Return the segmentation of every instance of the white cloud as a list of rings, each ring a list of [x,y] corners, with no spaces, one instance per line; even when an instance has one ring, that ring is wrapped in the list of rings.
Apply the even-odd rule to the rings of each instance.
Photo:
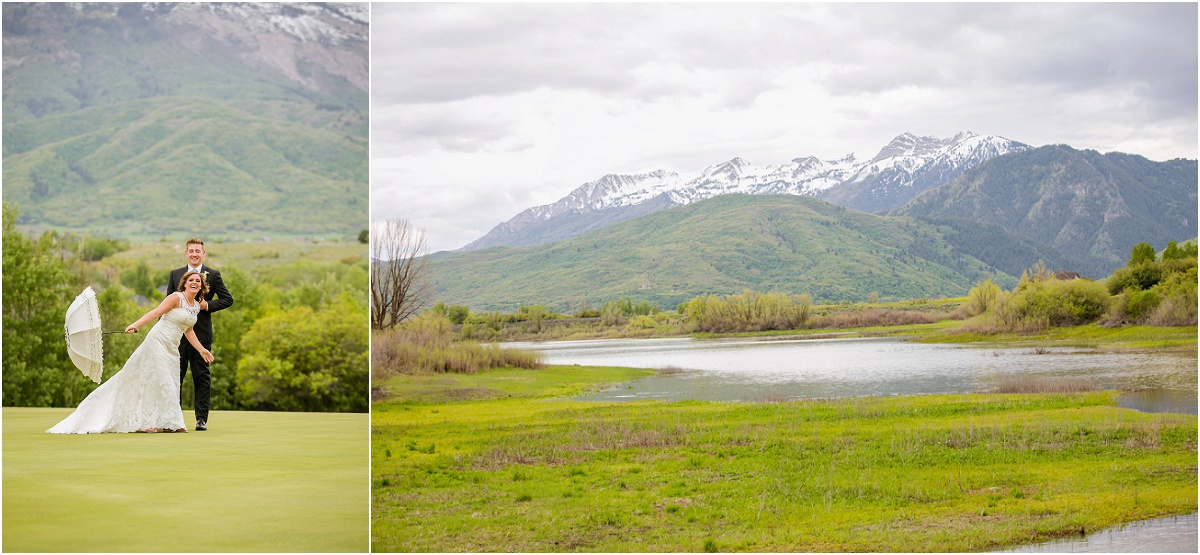
[[[839,157],[851,152],[868,157],[901,132],[947,136],[962,130],[998,135],[1035,145],[1058,143],[1104,151],[1121,150],[1159,159],[1197,156],[1197,6],[1193,4],[373,4],[372,15],[372,217],[408,217],[427,230],[434,250],[458,248],[529,206],[553,202],[577,186],[606,174],[661,170],[692,171],[739,156],[760,165],[781,163],[797,156]]]

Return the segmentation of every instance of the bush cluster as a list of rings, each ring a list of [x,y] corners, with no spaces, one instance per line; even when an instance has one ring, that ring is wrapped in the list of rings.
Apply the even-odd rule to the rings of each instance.
[[[873,307],[859,310],[839,311],[812,318],[808,327],[817,329],[838,328],[856,328],[882,326],[893,326],[934,323],[940,320],[944,317],[936,313],[906,310],[901,310]]]
[[[474,373],[493,368],[509,367],[535,369],[542,366],[541,355],[531,351],[502,348],[497,344],[484,345],[471,341],[453,342],[453,326],[448,318],[434,311],[427,311],[391,330],[374,333],[371,344],[372,376],[381,379],[397,374]]]
[[[1036,333],[1053,326],[1069,326],[1095,322],[1110,326],[1145,324],[1164,326],[1197,325],[1197,260],[1195,244],[1178,245],[1172,241],[1159,258],[1150,244],[1142,243],[1132,248],[1130,262],[1102,283],[1084,279],[1058,279],[1047,271],[1041,262],[1025,272],[1018,286],[1012,292],[1004,292],[989,280],[978,284],[970,291],[961,311],[971,318],[960,327],[960,331],[988,334],[1004,332]]]
[[[1109,292],[1115,296],[1104,323],[1111,326],[1134,323],[1170,326],[1197,325],[1197,246],[1193,243],[1177,244],[1171,241],[1161,254],[1161,258],[1157,257],[1149,244],[1143,243],[1134,247],[1129,264],[1125,267],[1117,270],[1106,282]]]
[[[791,295],[783,293],[763,293],[747,290],[742,293],[726,296],[708,295],[696,297],[681,306],[685,319],[699,331],[717,333],[744,331],[785,330],[801,328],[809,319],[813,300],[807,295]]]

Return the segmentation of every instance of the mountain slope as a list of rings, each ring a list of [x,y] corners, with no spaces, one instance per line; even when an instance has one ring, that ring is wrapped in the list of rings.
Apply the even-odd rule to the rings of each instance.
[[[582,185],[555,203],[527,209],[460,250],[469,251],[495,246],[527,246],[564,238],[671,206],[688,204],[726,194],[792,195],[813,196],[862,211],[881,212],[898,207],[920,192],[954,178],[964,170],[990,158],[1030,147],[1006,139],[963,132],[948,139],[903,134],[887,145],[871,160],[861,161],[850,155],[840,159],[825,161],[812,157],[798,158],[779,166],[757,167],[738,157],[691,174],[658,171],[636,175],[610,175]]]
[[[1076,150],[1064,145],[1052,145],[991,160],[967,172],[959,178],[939,188],[925,192],[892,213],[896,215],[941,218],[960,218],[996,226],[1065,252],[1075,253],[1098,276],[1106,275],[1126,261],[1133,245],[1145,241],[1161,247],[1171,240],[1182,240],[1196,235],[1197,193],[1197,161],[1191,160],[1151,161],[1136,155]]]
[[[365,224],[368,195],[365,139],[257,115],[236,104],[200,99],[169,98],[133,102],[6,126],[6,143],[46,143],[4,158],[4,201],[18,204],[22,223],[120,237],[178,234],[250,238],[269,232],[302,235],[357,233]]]
[[[965,294],[976,282],[989,278],[1012,287],[1016,278],[980,262],[946,240],[942,229],[913,219],[878,216],[842,208],[816,199],[796,196],[729,195],[663,210],[556,243],[522,248],[501,248],[431,255],[429,276],[435,284],[435,300],[471,306],[475,310],[495,309],[510,310],[521,304],[542,304],[562,311],[624,297],[669,308],[698,294],[732,294],[746,288],[810,294],[824,301],[863,300],[873,291],[885,300]]]
[[[368,63],[368,12],[367,4],[174,3],[5,3],[3,7],[4,75],[4,118],[6,124],[61,113],[153,97],[176,96],[221,99],[289,100],[316,103],[363,112],[367,111]]]
[[[257,238],[263,235],[355,235],[366,224],[368,211],[367,66],[367,4],[170,4],[164,3],[72,4],[4,4],[4,201],[18,203],[23,227],[50,227],[108,236],[155,238],[165,235],[197,234],[213,238]]]

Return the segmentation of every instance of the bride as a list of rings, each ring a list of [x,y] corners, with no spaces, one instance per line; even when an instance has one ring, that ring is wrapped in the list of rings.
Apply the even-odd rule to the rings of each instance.
[[[161,316],[160,322],[153,327],[143,342],[133,353],[120,371],[86,397],[72,414],[46,432],[58,434],[73,434],[115,432],[157,432],[161,429],[178,432],[187,432],[180,403],[179,352],[180,337],[184,335],[208,363],[214,360],[211,352],[203,348],[193,330],[200,307],[197,301],[208,289],[204,274],[190,271],[182,279],[178,291],[170,295],[157,307],[126,328],[125,333],[135,333],[139,327]]]

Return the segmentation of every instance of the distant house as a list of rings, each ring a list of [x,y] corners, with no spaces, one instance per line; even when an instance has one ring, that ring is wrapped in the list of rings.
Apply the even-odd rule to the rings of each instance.
[[[1056,274],[1055,278],[1059,280],[1063,280],[1086,279],[1076,272],[1060,271]]]

